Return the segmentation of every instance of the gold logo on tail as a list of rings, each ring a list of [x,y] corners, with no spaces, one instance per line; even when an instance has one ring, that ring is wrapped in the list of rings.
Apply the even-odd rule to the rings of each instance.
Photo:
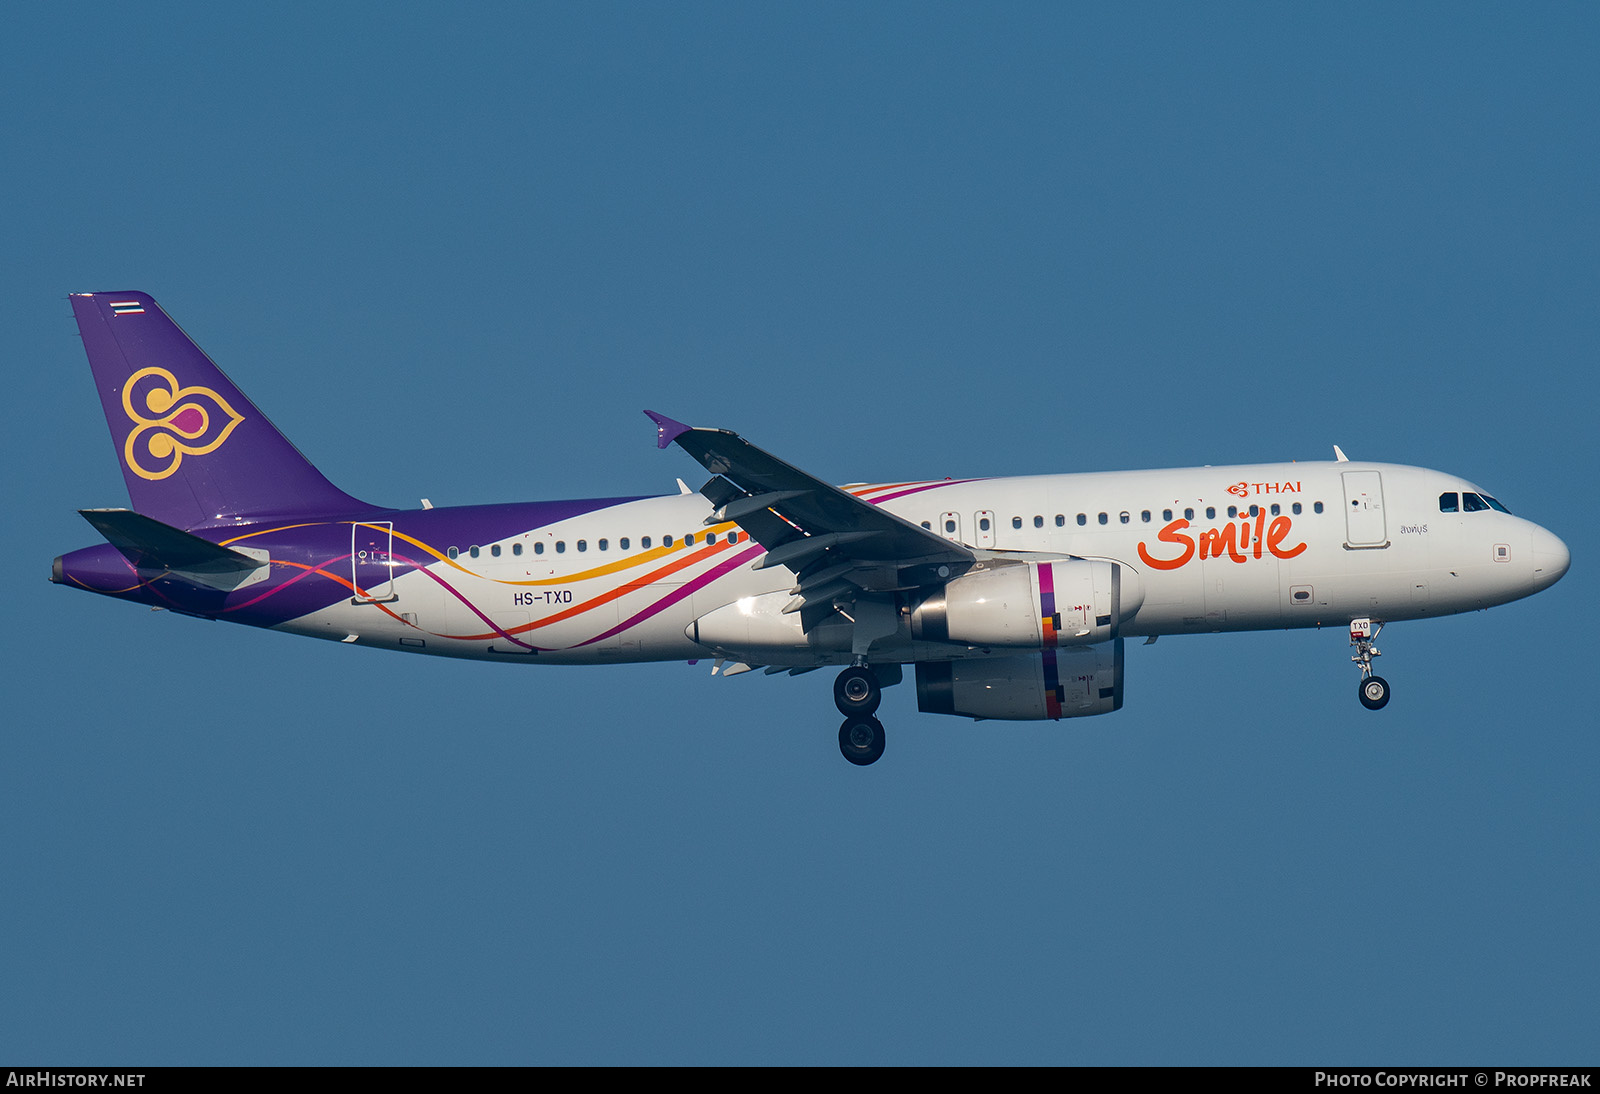
[[[219,448],[243,418],[215,390],[202,386],[180,387],[176,377],[166,369],[151,366],[132,374],[124,388],[122,401],[126,413],[136,427],[129,433],[124,446],[125,461],[135,474],[150,481],[164,479],[177,471],[185,455],[202,456]]]

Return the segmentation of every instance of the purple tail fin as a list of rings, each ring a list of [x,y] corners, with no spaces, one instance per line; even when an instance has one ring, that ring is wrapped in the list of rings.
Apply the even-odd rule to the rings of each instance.
[[[135,511],[186,530],[223,521],[289,516],[328,516],[372,509],[334,487],[279,431],[147,294],[136,292],[73,294],[70,298]]]

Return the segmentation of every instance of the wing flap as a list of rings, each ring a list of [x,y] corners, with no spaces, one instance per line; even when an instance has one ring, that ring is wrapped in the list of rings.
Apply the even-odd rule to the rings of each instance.
[[[742,518],[804,495],[805,491],[790,490],[769,492],[737,498],[719,507],[703,522],[708,526],[729,521],[737,522]]]
[[[753,564],[752,569],[762,569],[783,565],[799,571],[815,557],[830,549],[860,544],[864,541],[883,535],[879,529],[849,532],[833,532],[810,535],[794,539],[769,551],[767,555]]]

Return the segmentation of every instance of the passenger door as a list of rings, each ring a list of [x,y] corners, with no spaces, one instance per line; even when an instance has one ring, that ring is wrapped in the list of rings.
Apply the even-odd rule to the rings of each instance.
[[[1378,471],[1350,471],[1343,474],[1347,530],[1346,547],[1363,549],[1384,548],[1389,546],[1382,490],[1381,475]]]

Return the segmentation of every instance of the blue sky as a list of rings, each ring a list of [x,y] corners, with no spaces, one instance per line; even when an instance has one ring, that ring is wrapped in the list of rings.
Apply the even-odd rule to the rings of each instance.
[[[1595,1063],[1600,824],[1592,672],[1600,216],[1596,10],[1590,5],[782,5],[419,5],[239,9],[159,4],[13,12],[2,54],[6,367],[5,722],[0,741],[0,1063]],[[977,724],[916,714],[910,687],[886,693],[887,757],[860,771],[839,759],[827,676],[710,678],[707,664],[531,670],[404,657],[158,614],[49,585],[50,558],[97,540],[74,509],[127,503],[65,294],[149,290],[332,480],[372,502],[445,504],[668,492],[700,470],[678,451],[658,452],[643,408],[730,429],[835,482],[1329,458],[1332,452],[1458,472],[1568,541],[1574,569],[1552,592],[1486,613],[1389,627],[1381,644],[1395,700],[1376,717],[1359,707],[1344,635],[1330,631],[1176,638],[1129,649],[1126,708],[1112,716],[1051,724]]]

